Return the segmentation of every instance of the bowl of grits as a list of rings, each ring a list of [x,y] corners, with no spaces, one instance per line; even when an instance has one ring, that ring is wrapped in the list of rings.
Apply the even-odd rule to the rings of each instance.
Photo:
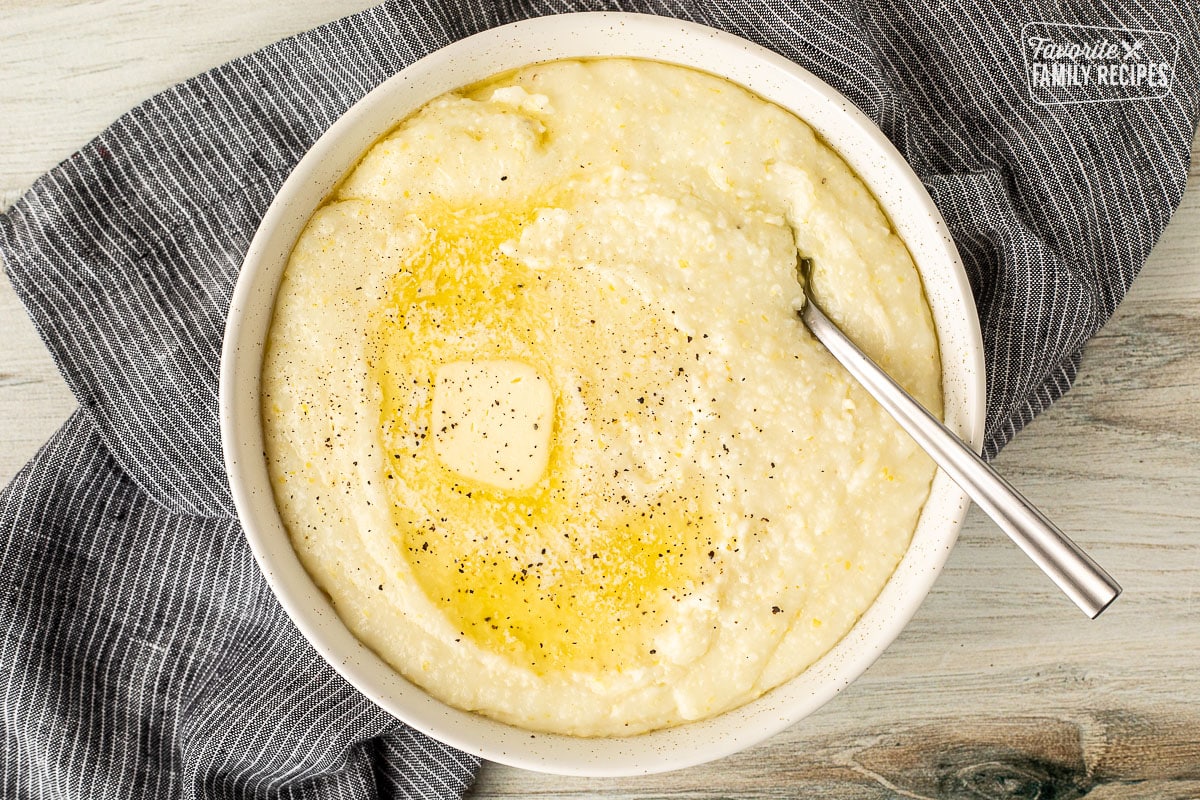
[[[806,717],[862,673],[898,634],[921,602],[954,544],[968,501],[810,335],[797,318],[797,257],[812,258],[821,304],[870,355],[968,442],[981,443],[984,407],[982,346],[969,284],[943,221],[914,173],[876,127],[840,94],[783,57],[720,31],[666,18],[612,12],[542,17],[483,32],[418,61],[369,93],[322,136],[282,186],[252,242],[231,303],[221,367],[221,419],[225,460],[240,520],[268,583],[304,635],[335,669],[374,702],[422,732],[484,758],[539,771],[587,775],[635,774],[680,768],[740,751]]]

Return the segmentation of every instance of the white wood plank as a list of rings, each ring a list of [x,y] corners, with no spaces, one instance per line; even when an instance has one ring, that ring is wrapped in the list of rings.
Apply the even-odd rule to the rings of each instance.
[[[101,0],[73,3],[21,0],[0,5],[0,109],[4,109],[0,125],[0,208],[7,208],[32,181],[86,143],[117,116],[153,94],[195,74],[284,37],[373,5],[369,0],[309,0],[279,4],[221,0],[213,2],[171,2],[164,0]]]

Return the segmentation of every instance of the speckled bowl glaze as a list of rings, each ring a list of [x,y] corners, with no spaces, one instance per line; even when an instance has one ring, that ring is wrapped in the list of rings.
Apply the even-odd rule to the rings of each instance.
[[[923,279],[940,342],[947,425],[978,448],[983,438],[984,402],[982,347],[976,312],[965,273],[942,218],[913,171],[873,123],[839,93],[797,65],[759,46],[723,32],[667,18],[615,13],[586,13],[537,18],[482,32],[429,55],[380,85],[338,120],[299,163],[268,210],[249,249],[230,307],[220,375],[220,415],[226,464],[237,509],[251,547],[271,588],[304,635],[329,663],[366,696],[413,727],[451,745],[491,760],[538,771],[583,775],[628,775],[670,770],[710,761],[756,744],[811,714],[862,673],[897,636],[925,597],[956,539],[969,502],[959,489],[939,471],[907,553],[878,598],[837,646],[804,673],[748,704],[710,719],[628,738],[576,738],[530,732],[447,706],[400,676],[349,632],[296,558],[274,503],[264,455],[260,410],[260,375],[264,344],[280,277],[300,230],[326,195],[371,144],[422,104],[445,92],[533,62],[574,57],[635,56],[697,68],[738,83],[806,120],[844,158],[872,190],[913,255]]]

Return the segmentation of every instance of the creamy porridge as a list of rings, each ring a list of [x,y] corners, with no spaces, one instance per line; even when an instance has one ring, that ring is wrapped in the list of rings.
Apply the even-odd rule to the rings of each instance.
[[[434,100],[375,145],[308,224],[292,254],[278,297],[264,364],[264,416],[272,481],[283,520],[306,567],[357,636],[408,678],[449,703],[534,730],[583,735],[625,735],[703,718],[741,704],[797,674],[831,648],[871,603],[906,549],[931,481],[933,465],[804,330],[795,313],[797,251],[814,259],[823,305],[895,377],[936,412],[941,404],[937,342],[915,266],[874,200],[845,164],[794,116],[727,82],[698,72],[651,62],[613,59],[536,65]]]

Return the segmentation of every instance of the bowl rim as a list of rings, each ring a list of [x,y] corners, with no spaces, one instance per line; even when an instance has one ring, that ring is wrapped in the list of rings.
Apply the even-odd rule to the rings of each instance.
[[[711,761],[757,744],[817,710],[867,669],[906,625],[928,593],[955,542],[970,501],[939,469],[909,547],[878,597],[835,647],[797,676],[744,705],[711,718],[630,737],[586,738],[533,732],[445,705],[399,675],[351,634],[299,562],[279,518],[266,470],[259,401],[259,371],[279,277],[301,228],[327,194],[370,145],[411,112],[442,93],[516,67],[562,58],[635,57],[692,67],[730,80],[800,116],[832,146],[872,191],[913,254],[933,311],[941,352],[947,425],[978,451],[983,442],[985,393],[982,336],[968,278],[944,221],[916,174],[878,127],[844,96],[795,62],[733,34],[670,17],[620,12],[583,12],[531,18],[477,33],[424,56],[377,86],[334,122],[297,164],[266,211],[249,246],[231,300],[222,348],[219,382],[219,414],[223,453],[235,507],[251,550],[272,592],[307,640],[337,672],[371,700],[415,729],[454,747],[489,760],[536,771],[585,776],[624,776],[673,770]],[[927,275],[938,277],[935,308]]]

